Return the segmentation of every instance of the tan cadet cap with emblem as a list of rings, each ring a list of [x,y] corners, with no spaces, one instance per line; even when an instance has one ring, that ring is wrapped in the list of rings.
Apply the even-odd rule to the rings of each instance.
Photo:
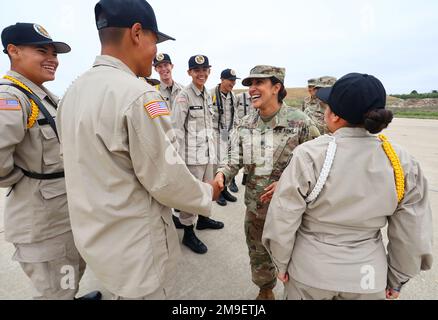
[[[337,80],[337,78],[329,76],[322,76],[324,77],[317,78],[314,86],[317,88],[326,88],[333,87]]]
[[[196,55],[195,62],[199,65],[203,65],[205,62],[205,58],[203,56],[199,55],[197,57]]]
[[[264,65],[258,65],[252,69],[249,76],[242,81],[243,86],[250,86],[252,81],[250,80],[260,78],[258,79],[269,78],[274,77],[280,81],[284,84],[286,69],[284,68],[272,66]]]

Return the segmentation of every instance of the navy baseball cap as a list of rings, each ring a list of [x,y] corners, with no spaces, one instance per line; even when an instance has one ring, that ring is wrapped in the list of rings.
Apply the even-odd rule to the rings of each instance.
[[[158,43],[168,40],[175,40],[175,39],[159,31],[158,28],[155,14],[153,9],[147,1],[143,0],[100,0],[95,7],[95,15],[96,25],[98,30],[111,27],[120,28],[131,28],[136,23],[140,23],[144,29],[153,31],[158,36]]]
[[[43,45],[53,45],[57,53],[61,54],[70,52],[71,48],[67,43],[61,42],[53,41],[51,37],[47,31],[40,25],[32,23],[17,23],[6,28],[2,31],[1,38],[4,49],[3,53],[7,53],[7,47],[9,44],[16,45],[30,45],[34,46]]]
[[[153,63],[154,67],[158,66],[159,64],[167,62],[168,63],[172,64],[172,63],[171,59],[169,55],[164,53],[159,53],[154,59]]]
[[[195,55],[197,56],[192,56],[189,60],[189,70],[195,69],[198,68],[211,68],[211,65],[209,64],[209,60],[207,56],[201,55]]]
[[[323,88],[319,89],[316,95],[320,100],[329,105],[331,110],[340,117],[346,120],[351,124],[355,125],[362,124],[364,115],[372,110],[381,109],[385,109],[387,96],[386,91],[382,83],[372,75],[356,73],[351,73],[346,75],[337,81],[332,88]]]
[[[221,75],[221,79],[223,79],[235,81],[237,79],[241,79],[236,76],[236,72],[234,70],[230,69],[225,69],[227,70],[222,71]]]

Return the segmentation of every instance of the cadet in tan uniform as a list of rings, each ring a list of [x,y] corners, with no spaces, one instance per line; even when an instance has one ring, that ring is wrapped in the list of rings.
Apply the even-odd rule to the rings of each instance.
[[[328,76],[324,76],[319,78],[313,79],[308,80],[308,89],[310,96],[304,100],[303,111],[314,121],[318,128],[321,134],[325,134],[329,132],[325,123],[324,118],[324,108],[321,104],[319,99],[317,99],[316,94],[320,88],[327,88],[333,86],[337,79],[333,77]]]
[[[246,91],[236,95],[238,107],[237,108],[237,115],[240,122],[245,116],[246,116],[251,114],[256,111],[256,110],[252,104],[250,94]]]
[[[161,83],[156,86],[156,87],[172,111],[176,97],[183,88],[182,85],[173,80],[172,73],[174,66],[169,55],[164,53],[159,53],[154,60],[154,65],[155,71],[159,74]]]
[[[241,168],[246,167],[248,171],[248,179],[246,187],[245,202],[247,209],[245,220],[245,232],[248,248],[253,282],[260,288],[257,300],[275,300],[273,289],[276,285],[277,272],[274,265],[268,253],[261,242],[262,233],[270,200],[282,173],[290,160],[294,148],[300,144],[319,136],[318,131],[311,120],[300,110],[288,106],[283,102],[287,94],[284,85],[285,69],[271,66],[260,65],[252,69],[249,77],[243,80],[243,85],[250,86],[249,92],[254,106],[258,112],[244,118],[233,135],[231,146],[231,154],[229,163],[219,169],[215,179],[219,185],[228,184]]]
[[[372,76],[364,74],[349,74],[337,81],[333,88],[320,89],[317,94],[318,98],[327,103],[325,117],[331,135],[327,135],[296,148],[290,164],[284,172],[278,185],[269,209],[262,241],[270,253],[279,271],[279,279],[284,282],[288,299],[376,299],[397,298],[403,285],[422,270],[430,270],[432,263],[432,215],[428,198],[428,185],[418,162],[403,149],[390,143],[383,135],[377,136],[392,120],[392,112],[385,110],[386,92],[380,81]],[[388,245],[386,254],[381,231],[388,223]]]
[[[0,81],[0,188],[9,188],[5,208],[5,239],[14,244],[16,250],[13,260],[18,261],[40,295],[39,299],[73,299],[78,290],[79,282],[85,269],[85,263],[75,247],[68,213],[63,164],[59,154],[60,147],[54,119],[58,102],[58,98],[42,85],[46,82],[53,81],[59,63],[56,55],[69,52],[71,47],[61,42],[54,42],[42,26],[30,23],[18,23],[4,29],[1,36],[3,45],[11,63],[11,70]],[[100,298],[100,293],[95,292],[85,298]],[[63,282],[71,282],[68,286],[62,286]]]
[[[232,91],[238,78],[235,71],[231,69],[227,69],[221,72],[221,83],[211,90],[211,95],[213,98],[213,125],[216,142],[217,164],[227,164],[230,136],[232,131],[236,129],[237,123],[237,99]],[[225,187],[217,203],[222,206],[227,206],[227,201],[232,202],[236,202],[237,198],[230,194],[227,187]],[[238,188],[234,178],[230,184],[229,190],[233,192],[238,192]],[[216,171],[218,167],[216,165],[213,170]]]
[[[68,90],[60,105],[57,118],[65,163],[66,180],[72,227],[78,249],[96,276],[116,299],[162,299],[168,296],[168,286],[176,270],[180,250],[176,231],[171,220],[172,206],[209,216],[212,204],[212,194],[217,198],[221,189],[198,181],[190,173],[176,152],[176,137],[171,124],[169,108],[155,89],[136,77],[149,77],[152,71],[152,62],[156,52],[156,44],[172,38],[158,31],[155,15],[151,6],[145,0],[101,0],[95,7],[96,22],[102,45],[102,55],[97,57],[93,68],[77,79]]]
[[[202,54],[189,58],[189,68],[188,73],[192,80],[191,84],[182,90],[176,99],[172,116],[173,123],[177,134],[180,154],[185,161],[190,171],[197,179],[202,180],[213,178],[213,165],[217,163],[212,119],[213,115],[212,104],[212,99],[208,91],[205,87],[211,68],[208,58]],[[185,212],[181,212],[179,217],[180,221],[184,226],[184,235],[182,243],[196,253],[201,254],[205,254],[208,250],[207,246],[200,240],[197,237],[194,231],[194,225],[197,219],[198,219],[196,226],[197,230],[212,229],[222,229],[224,224],[209,218],[201,216],[198,217],[198,212],[185,210]]]

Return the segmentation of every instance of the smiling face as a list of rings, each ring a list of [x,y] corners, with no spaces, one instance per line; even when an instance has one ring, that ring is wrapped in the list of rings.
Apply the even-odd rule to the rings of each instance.
[[[232,91],[236,83],[236,80],[223,79],[221,80],[220,91],[224,93],[228,93]]]
[[[164,62],[162,63],[161,63],[155,67],[156,72],[159,74],[160,78],[161,81],[165,83],[172,81],[172,76],[173,64],[172,64],[168,62]]]
[[[193,83],[198,89],[202,91],[207,81],[210,74],[210,68],[196,68],[188,71],[189,76],[193,77],[192,78]]]
[[[48,81],[53,81],[59,64],[56,51],[53,45],[35,46],[18,46],[10,45],[8,47],[8,51],[11,58],[12,65],[11,69],[21,74],[34,83],[39,86]]]
[[[256,78],[258,79],[252,79],[251,85],[249,89],[249,95],[251,96],[251,100],[254,107],[261,110],[266,107],[278,104],[278,94],[281,88],[280,84],[273,85],[269,78],[260,78],[262,79]]]

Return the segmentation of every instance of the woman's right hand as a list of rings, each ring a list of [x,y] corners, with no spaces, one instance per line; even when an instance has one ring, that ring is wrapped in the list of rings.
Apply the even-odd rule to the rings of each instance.
[[[225,177],[223,173],[222,172],[218,172],[214,180],[218,185],[221,190],[225,189],[224,188]]]

